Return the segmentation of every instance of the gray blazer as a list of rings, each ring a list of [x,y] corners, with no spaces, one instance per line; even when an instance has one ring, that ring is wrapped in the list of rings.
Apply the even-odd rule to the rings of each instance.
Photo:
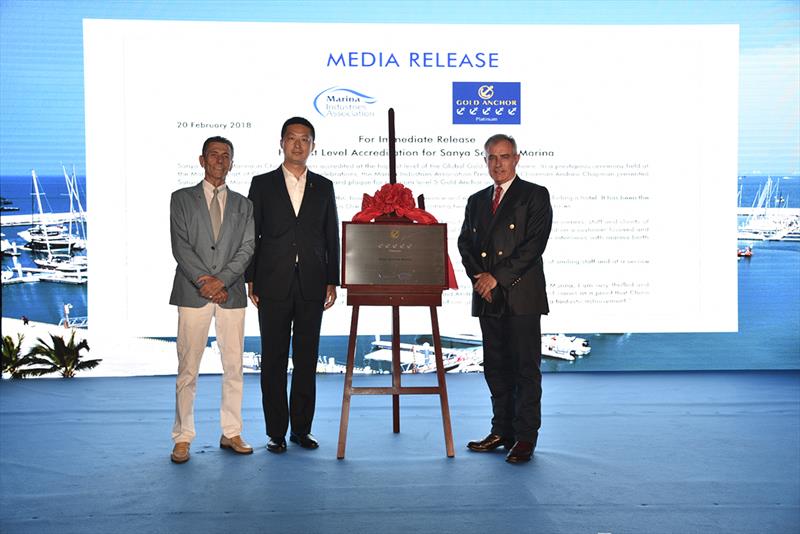
[[[177,264],[170,301],[172,305],[197,308],[204,306],[209,300],[201,296],[196,281],[201,275],[208,274],[219,278],[225,285],[229,295],[227,301],[220,305],[224,308],[243,308],[247,306],[244,273],[251,260],[255,246],[253,209],[250,200],[228,188],[227,198],[218,240],[214,243],[210,217],[201,181],[198,185],[177,190],[172,194],[170,206],[170,230],[173,255]]]

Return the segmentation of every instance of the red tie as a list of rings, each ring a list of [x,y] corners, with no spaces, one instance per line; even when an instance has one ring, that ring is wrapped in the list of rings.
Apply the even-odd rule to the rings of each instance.
[[[502,187],[498,184],[495,189],[495,194],[492,203],[492,214],[496,214],[495,213],[500,202],[501,197],[502,193]]]

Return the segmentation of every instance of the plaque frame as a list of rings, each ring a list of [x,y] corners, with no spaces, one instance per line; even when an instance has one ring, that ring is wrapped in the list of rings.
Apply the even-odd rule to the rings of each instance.
[[[448,288],[447,273],[447,233],[446,224],[438,223],[427,225],[418,224],[401,217],[388,217],[368,223],[348,222],[342,222],[342,287],[347,289],[347,304],[384,305],[441,306],[441,292]],[[420,230],[427,227],[440,229],[442,234],[441,245],[441,255],[437,254],[434,260],[440,262],[442,277],[440,283],[420,284],[393,284],[389,283],[357,284],[348,282],[347,255],[348,231],[352,226],[373,226],[377,225],[390,227],[395,226],[399,229],[410,226],[418,227]]]

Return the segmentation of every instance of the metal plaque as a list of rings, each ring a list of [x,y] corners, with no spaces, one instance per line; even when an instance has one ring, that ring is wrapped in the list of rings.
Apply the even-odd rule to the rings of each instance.
[[[446,225],[442,224],[422,225],[424,224],[344,223],[344,285],[391,285],[446,286]]]

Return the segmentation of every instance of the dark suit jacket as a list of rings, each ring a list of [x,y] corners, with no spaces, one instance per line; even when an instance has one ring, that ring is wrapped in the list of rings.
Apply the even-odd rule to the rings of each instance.
[[[299,258],[299,278],[303,297],[307,300],[324,300],[327,285],[339,285],[339,243],[338,220],[333,183],[328,179],[309,170],[303,198],[299,214],[295,215],[286,186],[282,168],[253,177],[248,197],[253,202],[256,240],[255,254],[246,274],[246,280],[254,282],[253,291],[260,299],[282,300],[288,297],[296,258]]]
[[[508,189],[495,215],[490,212],[494,189],[493,185],[472,195],[468,200],[464,222],[458,240],[458,246],[466,272],[474,284],[474,274],[488,271],[497,279],[498,285],[492,293],[493,303],[488,303],[473,291],[472,315],[497,317],[507,315],[547,314],[549,311],[542,257],[549,237],[552,223],[552,211],[547,188],[522,180],[517,176]]]
[[[220,279],[225,285],[229,295],[227,301],[219,305],[224,308],[246,308],[247,300],[243,275],[252,258],[254,247],[253,212],[250,200],[228,188],[226,205],[218,239],[214,242],[209,212],[201,182],[197,185],[177,190],[172,194],[170,206],[170,227],[172,251],[177,263],[170,300],[170,304],[187,307],[198,308],[208,304],[209,300],[201,296],[196,282],[200,275],[212,275]]]

